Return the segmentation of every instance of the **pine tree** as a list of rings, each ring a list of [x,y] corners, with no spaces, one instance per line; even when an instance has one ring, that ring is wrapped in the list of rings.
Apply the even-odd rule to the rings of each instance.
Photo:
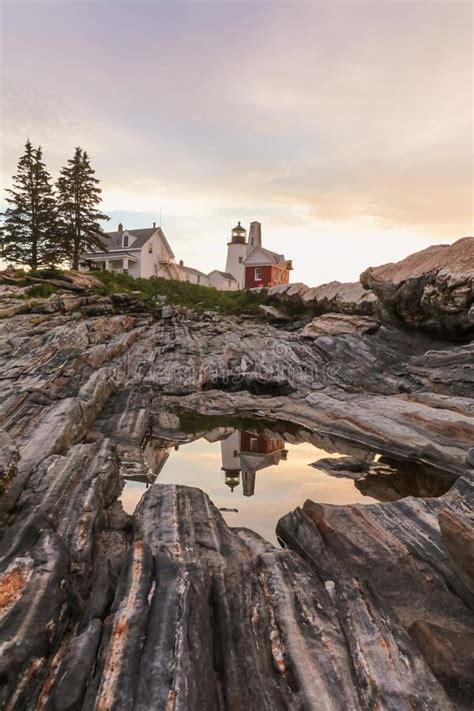
[[[99,182],[91,166],[88,154],[79,147],[77,147],[73,158],[68,160],[68,164],[61,170],[57,185],[59,213],[64,233],[64,247],[74,269],[78,269],[80,254],[88,249],[103,248],[102,237],[104,233],[98,221],[110,219],[96,208],[100,201],[101,190],[98,186]]]
[[[25,152],[19,160],[16,174],[13,178],[13,188],[6,191],[9,195],[6,199],[9,206],[2,215],[4,219],[0,230],[3,249],[3,257],[6,261],[27,266],[34,270],[41,265],[58,263],[61,258],[59,242],[57,211],[50,176],[43,163],[41,146],[35,149],[28,138],[25,147]]]

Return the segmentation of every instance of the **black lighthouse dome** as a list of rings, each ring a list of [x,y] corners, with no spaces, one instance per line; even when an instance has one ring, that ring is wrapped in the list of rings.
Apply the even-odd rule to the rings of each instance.
[[[240,221],[239,221],[237,226],[232,229],[231,235],[231,239],[232,243],[238,243],[245,244],[246,240],[246,228],[242,227]]]

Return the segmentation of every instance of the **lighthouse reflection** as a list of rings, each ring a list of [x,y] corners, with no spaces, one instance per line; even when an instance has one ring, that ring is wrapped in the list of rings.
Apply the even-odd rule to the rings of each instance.
[[[242,492],[244,496],[253,496],[255,492],[256,472],[265,468],[276,465],[282,460],[287,460],[287,453],[284,440],[277,436],[270,436],[266,434],[245,431],[233,430],[221,436],[222,471],[225,475],[225,484],[233,491],[237,486],[242,485]]]
[[[211,444],[220,442],[221,454],[221,470],[223,474],[223,483],[233,492],[237,487],[241,487],[242,494],[247,497],[255,495],[256,477],[257,471],[277,465],[282,460],[286,460],[288,452],[285,448],[285,442],[280,436],[248,431],[243,431],[231,428],[221,427],[199,435],[198,439],[203,439]],[[156,480],[163,469],[173,450],[177,451],[189,443],[163,441],[150,439],[145,445],[143,454],[149,470],[139,468],[135,471],[133,467],[128,466],[124,474],[125,480],[139,482],[145,484],[146,488]]]

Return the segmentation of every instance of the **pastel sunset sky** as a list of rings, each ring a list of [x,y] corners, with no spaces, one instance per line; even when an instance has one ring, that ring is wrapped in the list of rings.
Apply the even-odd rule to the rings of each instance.
[[[178,259],[205,271],[224,268],[227,238],[236,221],[262,221],[264,245],[294,260],[293,280],[315,285],[333,279],[354,280],[365,267],[395,260],[433,243],[450,242],[472,233],[472,3],[446,0],[358,2],[200,1],[151,2],[7,1],[2,2],[1,81],[2,157],[1,186],[8,187],[26,138],[42,145],[47,166],[54,177],[78,144],[88,150],[103,188],[103,208],[111,217],[110,230],[120,221],[128,228],[149,226],[159,219]]]

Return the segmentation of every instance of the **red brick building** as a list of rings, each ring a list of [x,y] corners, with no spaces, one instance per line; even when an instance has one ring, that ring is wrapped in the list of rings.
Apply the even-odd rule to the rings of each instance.
[[[258,256],[259,264],[247,264],[247,259],[245,265],[245,288],[271,287],[280,284],[285,284],[289,283],[290,279],[291,262],[284,259],[283,255],[279,255],[260,248]],[[275,261],[275,258],[282,258],[282,261]],[[269,263],[265,264],[265,258]],[[260,254],[263,252],[267,253],[264,255]]]
[[[241,432],[241,441],[240,446],[241,452],[267,454],[277,451],[284,450],[285,443],[283,439],[275,437],[270,437],[264,434],[245,431]]]
[[[233,275],[240,289],[260,288],[289,283],[292,263],[282,255],[262,247],[262,237],[261,224],[255,221],[251,225],[247,242],[247,231],[240,223],[232,230],[231,240],[228,244],[228,253],[226,267],[226,272]]]

